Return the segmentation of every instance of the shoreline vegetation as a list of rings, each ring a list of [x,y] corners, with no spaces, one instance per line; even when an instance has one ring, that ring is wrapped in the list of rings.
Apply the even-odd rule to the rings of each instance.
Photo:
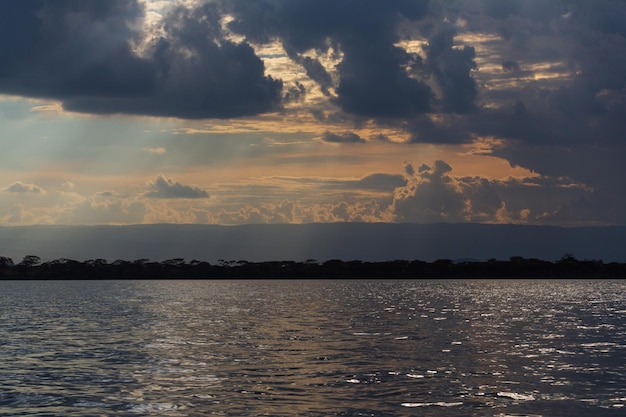
[[[28,279],[35,280],[58,279],[92,280],[103,279],[193,279],[268,278],[370,278],[374,279],[389,278],[469,278],[626,278],[626,263],[606,262],[599,260],[579,260],[568,253],[556,262],[515,256],[506,261],[493,259],[487,261],[438,259],[432,262],[401,260],[375,262],[331,260],[321,262],[311,259],[304,261],[274,261],[256,262],[219,260],[216,264],[195,260],[187,261],[183,258],[175,258],[157,262],[147,259],[107,261],[103,259],[80,261],[63,258],[43,263],[37,255],[27,255],[18,263],[7,257],[0,256],[0,280],[11,280]]]

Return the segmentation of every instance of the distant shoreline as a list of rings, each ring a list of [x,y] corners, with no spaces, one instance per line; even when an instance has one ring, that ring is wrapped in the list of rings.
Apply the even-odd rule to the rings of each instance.
[[[133,261],[119,260],[110,263],[100,258],[81,262],[65,258],[42,263],[39,257],[31,255],[16,264],[8,257],[0,257],[0,280],[35,280],[58,279],[92,280],[103,279],[223,279],[244,278],[265,279],[282,278],[321,278],[344,279],[355,278],[359,279],[463,278],[626,278],[626,263],[607,263],[597,260],[579,260],[570,255],[564,255],[560,260],[553,262],[531,258],[513,257],[506,261],[492,259],[487,261],[467,261],[455,262],[449,259],[440,259],[433,262],[400,260],[377,262],[330,260],[321,262],[312,260],[302,262],[288,261],[249,262],[245,261],[221,261],[216,264],[195,260],[187,262],[180,257],[159,262],[142,259]]]

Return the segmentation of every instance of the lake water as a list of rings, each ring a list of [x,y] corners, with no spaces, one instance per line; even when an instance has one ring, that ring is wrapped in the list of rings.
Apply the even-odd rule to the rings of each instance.
[[[526,280],[301,281],[191,281],[0,281],[0,416],[424,416],[626,416],[626,281]]]

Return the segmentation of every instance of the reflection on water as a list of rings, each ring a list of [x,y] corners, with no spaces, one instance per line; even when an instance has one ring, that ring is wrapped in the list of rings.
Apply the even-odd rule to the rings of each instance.
[[[471,281],[329,281],[50,281],[0,282],[0,416],[112,416],[116,415],[201,416],[209,415],[250,416],[620,416],[626,414],[626,282],[622,280],[596,281]]]

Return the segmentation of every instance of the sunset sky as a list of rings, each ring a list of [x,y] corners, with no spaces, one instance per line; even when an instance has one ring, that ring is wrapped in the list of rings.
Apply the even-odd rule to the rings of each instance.
[[[161,223],[220,224],[342,222],[462,222],[573,225],[626,224],[626,2],[622,0],[230,0],[201,1],[97,0],[21,0],[0,2],[0,225],[62,224],[69,225]]]

